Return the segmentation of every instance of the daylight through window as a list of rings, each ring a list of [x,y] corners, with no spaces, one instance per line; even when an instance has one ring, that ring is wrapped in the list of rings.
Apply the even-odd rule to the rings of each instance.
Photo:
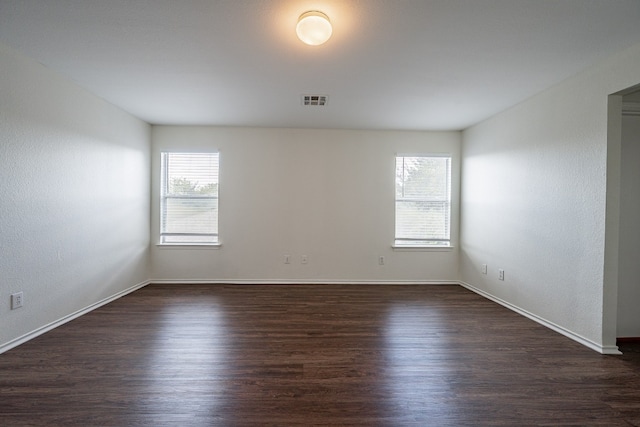
[[[218,202],[219,170],[219,153],[161,153],[161,221],[160,244],[218,244]]]
[[[395,246],[416,247],[450,246],[451,174],[451,157],[421,156],[396,156],[395,239]]]

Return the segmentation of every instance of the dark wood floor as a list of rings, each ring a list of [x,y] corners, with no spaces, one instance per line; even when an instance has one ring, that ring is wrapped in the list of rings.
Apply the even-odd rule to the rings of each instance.
[[[0,426],[286,426],[290,425],[401,426],[640,426],[640,352],[630,346],[623,356],[603,356],[458,286],[294,286],[151,285],[0,355]]]

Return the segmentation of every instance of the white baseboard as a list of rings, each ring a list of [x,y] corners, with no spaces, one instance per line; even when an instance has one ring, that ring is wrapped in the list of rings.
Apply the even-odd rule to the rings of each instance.
[[[459,285],[507,308],[573,340],[593,350],[603,354],[617,355],[621,354],[617,346],[602,346],[567,329],[490,294],[465,282],[447,280],[427,281],[405,280],[324,280],[320,281],[314,280],[238,280],[203,279],[199,280],[149,280],[139,283],[112,296],[104,299],[26,334],[4,344],[0,345],[0,354],[28,341],[51,330],[143,287],[148,285],[161,284],[231,284],[264,285],[287,284],[300,284],[329,285],[333,284],[358,285],[372,284],[377,285]]]
[[[174,279],[170,280],[153,279],[148,282],[152,285],[157,284],[203,284],[258,285],[293,285],[297,284],[304,285],[330,285],[334,284],[345,285],[459,285],[459,281],[443,280],[382,280],[293,280],[289,279],[269,280],[265,280],[211,279],[183,280]]]
[[[589,348],[602,354],[614,355],[618,355],[622,354],[619,350],[617,346],[603,346],[577,334],[563,327],[510,303],[465,282],[460,281],[459,284],[464,287],[515,312],[532,320],[579,343]]]
[[[66,323],[92,311],[121,297],[137,290],[149,284],[151,282],[147,280],[115,294],[68,315],[28,333],[10,341],[4,344],[0,345],[0,354],[1,354],[30,340]]]

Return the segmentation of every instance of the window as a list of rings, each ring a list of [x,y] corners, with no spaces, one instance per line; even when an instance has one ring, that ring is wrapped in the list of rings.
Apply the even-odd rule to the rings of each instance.
[[[396,158],[395,237],[395,246],[412,247],[427,247],[450,246],[451,172],[451,157],[421,156],[397,156]]]
[[[160,244],[218,244],[218,199],[219,153],[165,153],[161,154],[161,221]]]

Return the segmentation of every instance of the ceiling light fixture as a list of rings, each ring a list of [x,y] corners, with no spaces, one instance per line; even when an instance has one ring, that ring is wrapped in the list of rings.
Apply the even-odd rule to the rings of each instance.
[[[332,35],[332,26],[327,15],[318,11],[308,11],[299,16],[296,32],[301,41],[309,45],[320,45],[326,42]]]

